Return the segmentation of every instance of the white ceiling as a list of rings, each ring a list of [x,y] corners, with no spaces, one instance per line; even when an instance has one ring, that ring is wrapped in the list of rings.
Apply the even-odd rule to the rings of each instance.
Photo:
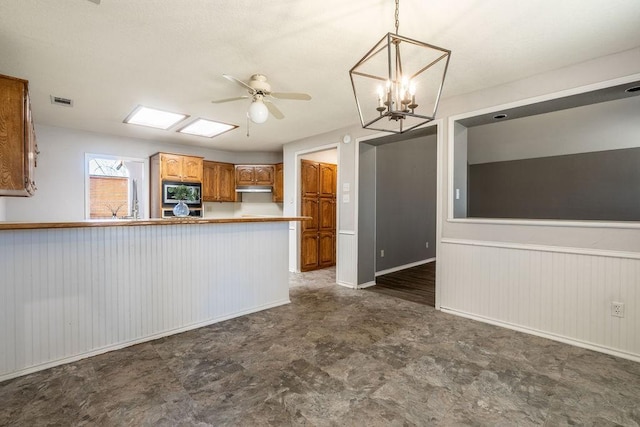
[[[202,146],[225,150],[278,151],[284,143],[360,123],[347,71],[394,25],[394,0],[234,0],[102,0],[100,6],[86,0],[0,0],[0,73],[29,79],[35,123],[81,129],[115,135]],[[452,50],[451,62],[443,93],[445,98],[497,85],[561,67],[640,46],[640,0],[400,0],[400,34]],[[275,100],[286,118],[251,126],[251,137],[246,137],[247,100],[212,105],[211,100],[243,95],[243,90],[222,77],[225,72],[246,81],[254,73],[266,74],[274,91],[310,93],[312,101]],[[197,137],[125,124],[121,121],[139,104],[240,125],[239,129],[213,139]],[[74,99],[73,109],[50,104],[49,95]]]

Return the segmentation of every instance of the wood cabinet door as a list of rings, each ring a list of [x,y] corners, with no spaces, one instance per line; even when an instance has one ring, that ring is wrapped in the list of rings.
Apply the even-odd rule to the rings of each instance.
[[[1,96],[0,111],[0,190],[6,191],[8,195],[16,195],[11,192],[25,190],[26,172],[24,168],[25,160],[24,144],[25,130],[25,88],[25,83],[17,79],[7,78],[0,78],[0,92]]]
[[[235,168],[235,179],[236,185],[253,185],[255,180],[254,174],[255,170],[254,166],[244,165],[236,165]]]
[[[182,181],[182,156],[164,153],[160,155],[160,160],[161,180],[167,180]]]
[[[203,160],[197,157],[183,156],[182,171],[182,180],[187,181],[201,182],[203,177]]]
[[[236,202],[235,181],[235,168],[233,164],[223,163],[219,163],[218,166],[217,171],[218,197],[218,201],[231,202]]]
[[[316,162],[306,161],[308,160],[301,160],[301,166],[302,196],[305,197],[318,196],[320,191],[319,184],[319,164]]]
[[[274,177],[275,169],[273,165],[260,165],[258,166],[254,166],[254,177],[256,185],[274,185]]]
[[[283,169],[283,165],[284,164],[280,163],[275,165],[274,185],[273,190],[273,202],[278,203],[282,203],[284,200],[283,188],[284,182]]]
[[[319,264],[318,241],[318,233],[314,231],[310,232],[303,232],[301,242],[301,271],[309,271],[317,268]]]
[[[312,220],[302,221],[302,231],[312,231],[317,232],[319,229],[319,206],[318,199],[315,197],[311,198],[303,198],[302,202],[301,211],[301,216],[307,216],[312,217]]]
[[[318,264],[320,268],[328,267],[334,265],[335,265],[335,233],[331,232],[320,232],[318,236]]]
[[[319,218],[318,219],[318,229],[321,231],[335,231],[336,211],[336,206],[335,199],[331,198],[319,198],[318,201]]]
[[[321,197],[335,197],[337,188],[337,180],[336,165],[331,164],[319,163],[319,177],[320,187],[319,191]]]
[[[217,201],[218,197],[216,178],[216,173],[217,165],[215,162],[203,161],[203,171],[202,194],[202,200],[208,202]]]

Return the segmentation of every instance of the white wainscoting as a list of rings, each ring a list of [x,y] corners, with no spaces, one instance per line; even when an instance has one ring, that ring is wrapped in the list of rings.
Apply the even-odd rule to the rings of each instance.
[[[357,237],[354,231],[346,230],[339,230],[337,237],[337,261],[336,282],[340,285],[352,288],[357,288]]]
[[[441,266],[441,310],[492,323],[630,359],[640,361],[640,254],[634,253],[568,248],[443,239],[438,261]],[[624,318],[612,317],[611,312],[611,301],[625,303]]]
[[[0,381],[59,364],[256,311],[288,303],[288,222],[257,222],[248,223],[111,227],[0,231]]]

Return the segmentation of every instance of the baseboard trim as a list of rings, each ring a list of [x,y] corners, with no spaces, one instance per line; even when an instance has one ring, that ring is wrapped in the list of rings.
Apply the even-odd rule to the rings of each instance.
[[[369,282],[368,282],[361,284],[356,287],[359,289],[363,289],[377,285],[375,281],[371,281]]]
[[[441,306],[440,309],[442,312],[497,326],[549,339],[571,345],[622,358],[636,362],[640,362],[640,354],[627,352],[572,338],[514,324],[459,310],[448,308]]]
[[[358,288],[357,285],[355,285],[351,283],[340,281],[335,282],[340,286],[346,287],[352,289],[356,289]]]
[[[395,272],[425,264],[436,261],[436,257],[432,258],[431,258],[411,263],[391,268],[384,270],[379,271],[375,273],[375,277]]]
[[[33,366],[8,373],[0,376],[0,382],[8,380],[50,368],[70,363],[116,350],[143,343],[180,333],[189,331],[245,315],[288,304],[290,303],[290,299],[287,299],[240,311],[177,328],[164,331],[158,333],[133,340],[110,345],[83,353]]]

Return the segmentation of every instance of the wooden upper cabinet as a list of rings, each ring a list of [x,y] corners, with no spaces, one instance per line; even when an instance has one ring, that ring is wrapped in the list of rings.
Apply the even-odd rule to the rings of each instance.
[[[274,165],[236,165],[235,168],[236,175],[235,176],[235,182],[237,186],[254,185],[274,186],[274,181],[275,169]]]
[[[284,164],[280,163],[275,165],[274,187],[273,190],[273,202],[280,203],[284,202],[284,194],[283,192],[284,182],[283,165]]]
[[[203,177],[203,159],[199,157],[183,156],[182,177],[182,181],[190,181],[201,182]]]
[[[307,197],[318,196],[320,191],[319,180],[319,163],[305,160],[301,160],[301,165],[302,193],[302,197]]]
[[[160,172],[161,180],[193,182],[202,182],[203,176],[203,158],[200,157],[188,156],[166,153],[159,153],[160,157]]]
[[[202,190],[203,196],[203,201],[210,202],[235,202],[235,185],[234,174],[235,170],[233,164],[208,161],[203,161],[203,186]]]
[[[0,196],[31,196],[35,191],[34,170],[38,154],[31,114],[28,90],[28,82],[21,79],[0,75]]]
[[[336,165],[331,164],[319,163],[319,177],[320,197],[326,197],[335,198],[336,193],[337,189],[337,169]]]
[[[236,201],[235,182],[235,168],[233,164],[223,163],[219,163],[216,178],[218,183],[219,197],[219,201],[223,201],[232,202]]]
[[[253,185],[254,181],[254,166],[236,165],[235,170],[236,175],[235,177],[236,185]]]
[[[255,166],[255,185],[274,185],[274,180],[275,170],[274,165],[266,165],[262,166]]]

